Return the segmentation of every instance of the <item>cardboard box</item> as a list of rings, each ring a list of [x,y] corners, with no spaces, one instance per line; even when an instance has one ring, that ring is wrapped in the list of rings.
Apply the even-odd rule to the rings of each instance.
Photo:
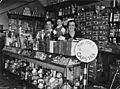
[[[75,56],[75,47],[78,42],[79,41],[67,41],[67,42],[66,55],[73,56]]]
[[[45,49],[46,47],[45,52],[49,52],[50,46],[50,40],[46,40],[45,43]]]
[[[58,49],[56,49],[58,45],[57,46],[57,41],[50,41],[50,45],[49,50],[50,53],[57,53],[56,50]]]
[[[65,55],[66,55],[67,42],[68,41],[60,41],[60,45],[59,50],[60,54]],[[60,48],[61,48],[61,49],[60,50]]]
[[[74,52],[76,44],[79,42],[77,41],[46,41],[46,52],[48,52],[58,54],[66,55],[71,56],[75,56],[75,52]]]
[[[45,51],[47,52],[54,53],[54,48],[56,41],[47,40],[45,41],[46,49]]]

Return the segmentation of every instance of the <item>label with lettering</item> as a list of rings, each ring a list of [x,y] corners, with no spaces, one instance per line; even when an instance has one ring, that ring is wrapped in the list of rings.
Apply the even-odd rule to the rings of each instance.
[[[94,60],[97,56],[98,52],[98,48],[96,44],[96,43],[91,40],[87,39],[86,39],[79,41],[76,46],[75,49],[75,54],[79,61],[80,60],[81,62],[88,63]]]

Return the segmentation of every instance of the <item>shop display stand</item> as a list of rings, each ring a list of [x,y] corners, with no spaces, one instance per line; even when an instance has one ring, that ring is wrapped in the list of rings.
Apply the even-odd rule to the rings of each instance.
[[[28,62],[36,64],[42,67],[42,68],[53,69],[54,70],[62,73],[66,76],[70,73],[67,72],[69,68],[72,68],[73,70],[74,79],[80,77],[78,76],[74,76],[77,74],[75,72],[77,67],[77,70],[81,65],[80,64],[68,65],[57,64],[52,62],[47,62],[46,60],[42,60],[35,58],[29,57],[21,54],[15,53],[17,52],[12,52],[4,50],[3,51],[3,56],[4,54],[3,58],[5,62],[6,58],[5,57],[8,56],[7,59],[11,60],[9,59],[13,58],[18,59],[23,59]],[[12,73],[9,74],[12,74],[19,77],[19,79],[21,79],[20,76]],[[5,69],[5,71],[9,73],[9,72],[12,72],[10,71]],[[27,82],[28,82],[29,85],[29,81],[25,80],[21,80]],[[65,76],[64,78],[66,78]]]
[[[96,44],[96,43],[91,40],[87,39],[85,39],[80,41],[76,44],[75,49],[75,54],[78,60],[79,60],[84,63],[84,67],[83,80],[83,89],[88,89],[88,64],[93,61],[94,61],[98,54],[98,48]],[[89,51],[88,49],[89,47]]]

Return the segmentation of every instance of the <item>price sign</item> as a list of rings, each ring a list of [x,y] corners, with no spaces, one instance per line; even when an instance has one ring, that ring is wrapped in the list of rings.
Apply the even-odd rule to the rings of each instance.
[[[76,46],[75,49],[75,54],[76,56],[81,62],[88,63],[94,60],[96,57],[98,53],[98,48],[96,44],[96,43],[91,40],[87,39],[86,39],[79,41]]]

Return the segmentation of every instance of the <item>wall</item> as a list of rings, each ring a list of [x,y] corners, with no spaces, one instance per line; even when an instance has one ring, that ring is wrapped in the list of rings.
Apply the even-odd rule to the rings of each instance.
[[[3,25],[3,29],[8,29],[8,18],[6,13],[2,14],[0,16],[0,25]]]

